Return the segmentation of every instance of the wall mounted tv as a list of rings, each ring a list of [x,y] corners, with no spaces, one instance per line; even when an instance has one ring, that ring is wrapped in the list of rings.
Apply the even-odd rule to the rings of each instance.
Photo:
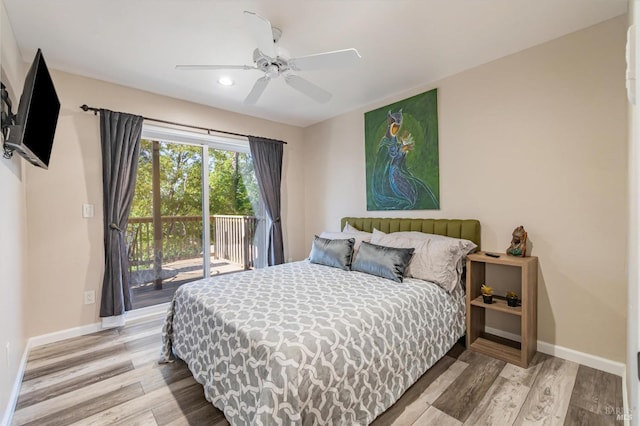
[[[16,115],[11,114],[9,105],[9,123],[2,123],[5,139],[4,143],[5,157],[7,152],[16,151],[28,161],[38,167],[48,168],[60,107],[60,103],[43,55],[39,48],[33,62],[27,74],[23,90]]]

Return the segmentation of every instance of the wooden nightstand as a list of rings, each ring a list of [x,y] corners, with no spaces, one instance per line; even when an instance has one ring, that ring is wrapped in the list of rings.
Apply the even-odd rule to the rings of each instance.
[[[528,366],[537,349],[537,280],[538,258],[534,256],[521,258],[501,254],[499,258],[489,257],[482,252],[467,255],[466,288],[467,329],[466,340],[467,348],[471,349],[524,368]],[[485,304],[482,299],[480,288],[485,282],[485,273],[487,265],[501,265],[505,267],[520,269],[520,290],[521,306],[515,307],[508,307],[505,298],[500,295],[494,295],[493,304]],[[519,317],[521,342],[516,342],[485,333],[485,315],[487,310],[494,310]],[[485,283],[492,287],[500,287],[495,283]]]

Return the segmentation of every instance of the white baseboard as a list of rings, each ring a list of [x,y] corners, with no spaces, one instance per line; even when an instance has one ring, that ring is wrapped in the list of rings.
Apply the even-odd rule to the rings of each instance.
[[[11,422],[18,398],[21,385],[25,369],[28,356],[29,346],[28,342],[27,342],[21,358],[17,373],[10,393],[8,402],[2,418],[1,426],[9,426]]]
[[[498,329],[497,329],[490,327],[485,327],[485,332],[496,336],[508,339],[513,341],[520,342],[521,342],[521,336],[516,334],[511,333]]]
[[[626,373],[626,364],[614,361],[594,355],[589,354],[568,348],[538,340],[537,345],[537,350],[543,353],[574,362],[619,376],[624,377]],[[485,327],[486,332],[500,337],[519,342],[521,341],[521,336],[490,327]]]
[[[104,329],[123,326],[127,323],[156,316],[160,317],[166,314],[169,303],[166,303],[129,311],[124,315],[113,317],[102,318],[102,321],[94,323],[42,335],[33,337],[28,340],[27,347],[28,349],[71,338],[85,335],[97,332]]]
[[[623,404],[624,422],[625,426],[630,426],[630,422],[632,417],[632,413],[630,411],[628,398],[627,387],[627,382],[626,371],[622,378],[622,394]]]
[[[71,338],[93,333],[100,331],[102,328],[101,323],[94,323],[50,333],[29,338],[27,345],[27,349],[28,349],[60,341]]]

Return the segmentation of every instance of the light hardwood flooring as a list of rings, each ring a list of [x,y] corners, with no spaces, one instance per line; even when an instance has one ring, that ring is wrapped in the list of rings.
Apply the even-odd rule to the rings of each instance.
[[[108,330],[36,348],[30,352],[12,425],[228,425],[223,414],[206,401],[201,386],[195,381],[184,363],[158,364],[163,317],[136,322],[119,329]],[[621,378],[571,362],[537,353],[530,368],[524,369],[456,346],[438,362],[391,407],[374,422],[374,426],[395,425],[611,425],[624,424],[615,415],[623,413]]]

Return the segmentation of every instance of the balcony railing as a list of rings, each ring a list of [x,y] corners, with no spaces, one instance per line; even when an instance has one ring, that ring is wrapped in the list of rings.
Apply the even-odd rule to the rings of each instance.
[[[149,217],[129,218],[127,231],[129,267],[130,272],[152,269],[155,263],[164,264],[177,261],[198,258],[202,258],[203,253],[202,240],[202,216],[163,216],[161,221],[162,225],[162,235],[161,252],[157,253],[154,244],[154,237],[153,218]],[[219,259],[224,259],[239,265],[244,269],[250,269],[254,267],[254,263],[257,256],[257,250],[254,240],[258,225],[259,219],[253,216],[213,215],[210,219],[210,240],[212,244],[209,250],[212,256]]]
[[[241,265],[246,269],[250,269],[255,266],[254,262],[258,254],[254,239],[257,231],[258,221],[257,217],[245,216],[219,215],[214,215],[211,228],[213,229],[213,237],[212,239],[215,256],[220,259],[225,259],[237,264]]]

